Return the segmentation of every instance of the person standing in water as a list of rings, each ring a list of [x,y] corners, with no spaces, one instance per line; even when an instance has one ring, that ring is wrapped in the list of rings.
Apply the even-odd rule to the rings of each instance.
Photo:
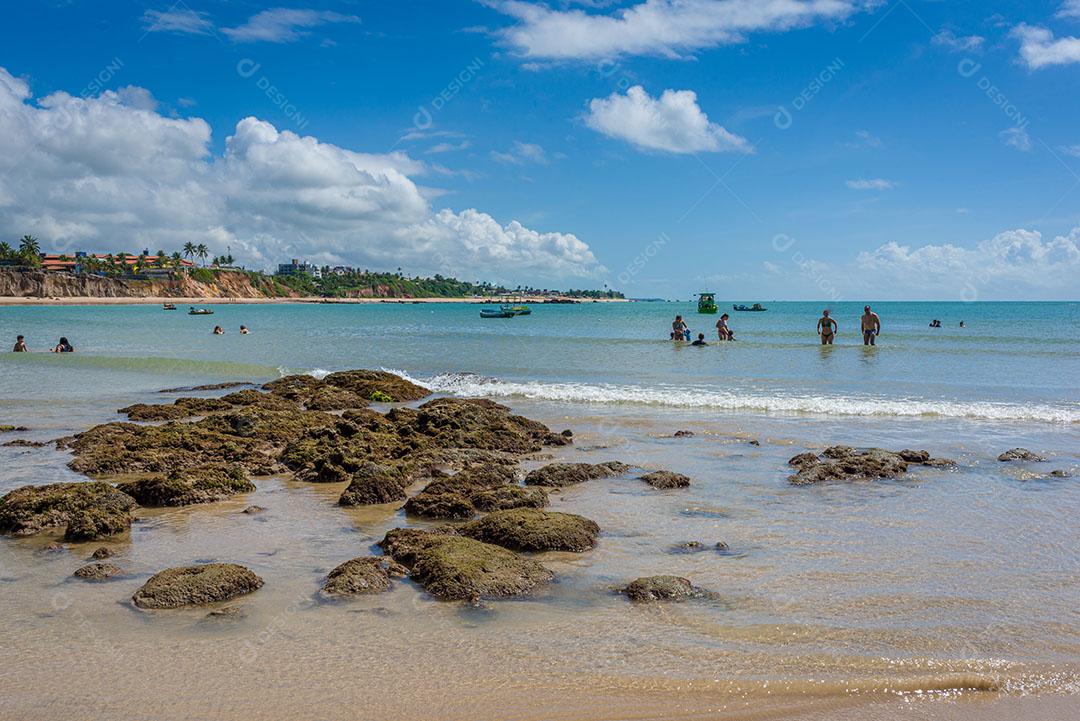
[[[830,317],[830,311],[826,309],[822,311],[822,315],[817,324],[817,331],[820,337],[821,345],[832,345],[838,328],[838,324],[834,319]]]
[[[71,353],[75,350],[66,337],[61,337],[57,345],[51,351],[55,353]]]
[[[677,340],[690,340],[690,330],[681,315],[677,315],[672,324],[673,337]]]
[[[23,335],[18,335],[12,352],[29,352],[25,342]]]
[[[863,337],[864,345],[874,346],[876,337],[880,334],[880,329],[881,325],[879,316],[871,310],[871,306],[867,305],[864,308],[864,313],[861,318],[861,326]]]
[[[720,318],[716,324],[719,340],[724,341],[732,339],[732,333],[728,325],[729,315],[725,313],[720,316]]]

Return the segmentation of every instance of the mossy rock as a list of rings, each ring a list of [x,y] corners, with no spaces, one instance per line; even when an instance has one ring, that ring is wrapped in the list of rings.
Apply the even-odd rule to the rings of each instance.
[[[152,576],[131,598],[136,606],[146,609],[169,609],[206,604],[228,600],[253,592],[263,586],[263,580],[247,568],[233,563],[212,563],[199,565],[166,569]]]
[[[176,420],[190,417],[195,415],[182,406],[170,404],[149,404],[139,403],[119,409],[118,413],[125,414],[131,421],[159,421]]]
[[[345,562],[336,567],[329,573],[322,589],[323,594],[329,596],[348,596],[382,592],[391,589],[391,577],[400,577],[408,573],[405,568],[388,557],[358,557]]]
[[[329,385],[348,390],[363,398],[370,398],[377,392],[395,402],[404,402],[418,400],[430,395],[431,391],[394,374],[383,371],[365,370],[354,370],[332,373],[325,377],[324,382]]]
[[[563,487],[601,478],[612,477],[626,472],[630,467],[625,464],[615,461],[598,464],[578,463],[553,463],[534,470],[527,474],[524,481],[526,485],[554,487]]]
[[[324,386],[324,382],[312,376],[304,374],[286,376],[264,384],[262,388],[270,393],[287,398],[294,398],[304,394],[313,389]]]
[[[798,470],[787,479],[794,485],[807,485],[824,481],[843,480],[868,480],[897,478],[907,472],[909,465],[914,464],[929,466],[950,465],[952,461],[931,458],[927,452],[906,450],[898,452],[878,448],[858,449],[847,446],[833,446],[825,449],[818,457],[811,453],[798,454],[787,462]]]
[[[1025,448],[1016,447],[1003,453],[998,456],[998,461],[1005,462],[1019,461],[1030,462],[1045,462],[1047,459]]]
[[[253,389],[245,389],[224,396],[219,400],[227,405],[227,409],[233,407],[258,407],[266,410],[281,411],[292,411],[299,410],[298,404],[285,398]]]
[[[459,493],[448,492],[442,493],[423,491],[408,499],[403,507],[407,514],[424,518],[439,519],[451,519],[462,520],[470,518],[477,512],[468,497]]]
[[[389,394],[379,390],[376,390],[371,393],[370,397],[370,401],[374,402],[387,403],[393,402],[393,398]]]
[[[163,507],[208,503],[227,499],[235,495],[255,491],[256,487],[245,475],[242,468],[236,465],[222,464],[213,464],[189,469],[179,469],[168,474],[121,483],[118,488],[134,498],[140,505]]]
[[[130,528],[135,500],[107,483],[95,482],[61,483],[39,486],[26,486],[12,491],[0,498],[0,532],[21,536],[32,535],[48,529],[65,527],[65,540],[83,541],[122,533]]]
[[[667,489],[684,488],[689,486],[691,482],[689,477],[669,471],[661,470],[644,474],[638,478],[644,481],[654,488],[661,489]]]
[[[329,411],[337,411],[363,408],[368,405],[368,400],[349,390],[328,385],[312,389],[308,392],[298,396],[298,400],[303,403],[304,407],[310,410]]]
[[[91,581],[102,581],[107,579],[122,572],[121,568],[109,563],[105,563],[96,562],[82,566],[73,573],[75,577]]]
[[[469,500],[478,511],[487,512],[519,508],[543,508],[549,504],[548,492],[543,487],[523,487],[515,485],[510,485],[491,489],[478,490],[469,495]]]
[[[456,531],[461,535],[517,551],[561,551],[581,552],[594,548],[600,529],[596,523],[579,515],[528,508],[516,508],[492,512],[475,521],[457,527]]]
[[[632,600],[638,602],[671,601],[680,601],[707,596],[708,593],[694,586],[688,579],[672,575],[659,575],[636,579],[620,591],[626,595]]]
[[[351,476],[349,485],[345,490],[339,500],[339,505],[346,506],[382,504],[405,500],[406,495],[401,475],[394,469],[368,462],[363,464]]]

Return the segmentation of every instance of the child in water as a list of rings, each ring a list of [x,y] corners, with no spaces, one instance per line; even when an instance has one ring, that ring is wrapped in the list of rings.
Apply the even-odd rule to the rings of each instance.
[[[705,341],[705,337],[703,333],[699,333],[697,339],[690,344],[693,346],[706,346],[709,344]]]
[[[220,335],[224,334],[224,329],[220,326],[215,326],[213,330],[213,334],[216,335]]]

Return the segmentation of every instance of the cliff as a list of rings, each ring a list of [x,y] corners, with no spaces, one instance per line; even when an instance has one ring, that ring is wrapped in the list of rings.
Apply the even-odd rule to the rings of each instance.
[[[206,276],[212,280],[200,281],[186,274],[176,280],[135,280],[51,272],[13,270],[0,268],[0,297],[41,297],[45,298],[88,297],[162,297],[239,298],[294,297],[298,294],[267,279],[257,280],[247,273],[236,271],[216,271]]]

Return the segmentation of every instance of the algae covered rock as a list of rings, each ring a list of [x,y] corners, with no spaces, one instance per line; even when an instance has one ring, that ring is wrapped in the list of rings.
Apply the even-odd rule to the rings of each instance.
[[[1032,462],[1045,462],[1047,459],[1025,448],[1018,447],[1009,450],[1003,453],[998,456],[998,461],[1005,462],[1017,461]]]
[[[263,586],[263,580],[250,570],[237,564],[227,563],[211,563],[199,565],[166,569],[152,576],[132,597],[135,606],[146,609],[168,609],[212,603],[232,599],[252,592]]]
[[[591,480],[619,475],[630,469],[628,465],[615,461],[598,464],[578,463],[553,463],[534,470],[527,474],[524,481],[526,485],[554,487],[563,487],[580,483]]]
[[[408,499],[403,508],[408,514],[426,518],[439,519],[453,519],[462,520],[470,518],[475,514],[476,510],[469,498],[463,494],[451,492],[440,493],[424,491]]]
[[[626,595],[632,600],[638,602],[667,601],[680,601],[705,596],[706,592],[694,586],[688,579],[672,575],[659,575],[636,579],[620,591]]]
[[[661,489],[665,489],[684,488],[690,486],[690,478],[684,475],[668,471],[661,470],[644,474],[638,478],[644,481],[654,488]]]
[[[330,572],[321,592],[329,596],[340,596],[373,593],[389,590],[391,586],[391,577],[400,577],[408,571],[391,559],[384,557],[358,557],[342,563]]]
[[[208,503],[227,499],[238,494],[253,492],[256,488],[238,465],[211,464],[189,469],[180,469],[164,475],[121,483],[118,488],[134,498],[140,505],[163,507]]]
[[[547,491],[541,487],[523,487],[515,485],[509,485],[496,488],[477,490],[471,493],[467,498],[478,511],[487,512],[519,508],[544,508],[549,502]]]
[[[381,504],[404,500],[406,496],[402,477],[396,470],[370,462],[361,465],[351,476],[349,485],[342,494],[338,504],[345,506]]]
[[[21,536],[31,535],[49,529],[65,527],[65,539],[71,541],[84,541],[121,533],[129,529],[136,503],[133,498],[104,482],[59,483],[40,486],[26,486],[12,491],[0,498],[0,532]]]
[[[97,560],[101,560],[113,557],[116,554],[113,550],[105,546],[100,546],[91,553],[91,558]]]
[[[931,458],[928,452],[906,450],[897,452],[876,448],[859,450],[848,446],[834,446],[825,449],[820,456],[809,453],[802,453],[790,459],[788,464],[797,468],[797,472],[787,478],[793,485],[803,485],[832,480],[866,480],[895,478],[907,472],[912,463],[930,466],[949,465],[951,461]]]
[[[431,391],[389,372],[368,370],[354,370],[332,373],[325,377],[324,384],[345,389],[364,399],[371,399],[373,394],[378,393],[381,398],[389,398],[395,402],[402,402],[418,400],[430,395]]]
[[[86,580],[97,581],[105,580],[122,572],[120,568],[110,563],[106,563],[94,562],[81,567],[74,572],[73,576]]]
[[[596,523],[579,515],[528,508],[518,508],[492,512],[475,521],[457,527],[456,531],[461,535],[519,551],[564,551],[581,552],[594,548],[600,529]]]

